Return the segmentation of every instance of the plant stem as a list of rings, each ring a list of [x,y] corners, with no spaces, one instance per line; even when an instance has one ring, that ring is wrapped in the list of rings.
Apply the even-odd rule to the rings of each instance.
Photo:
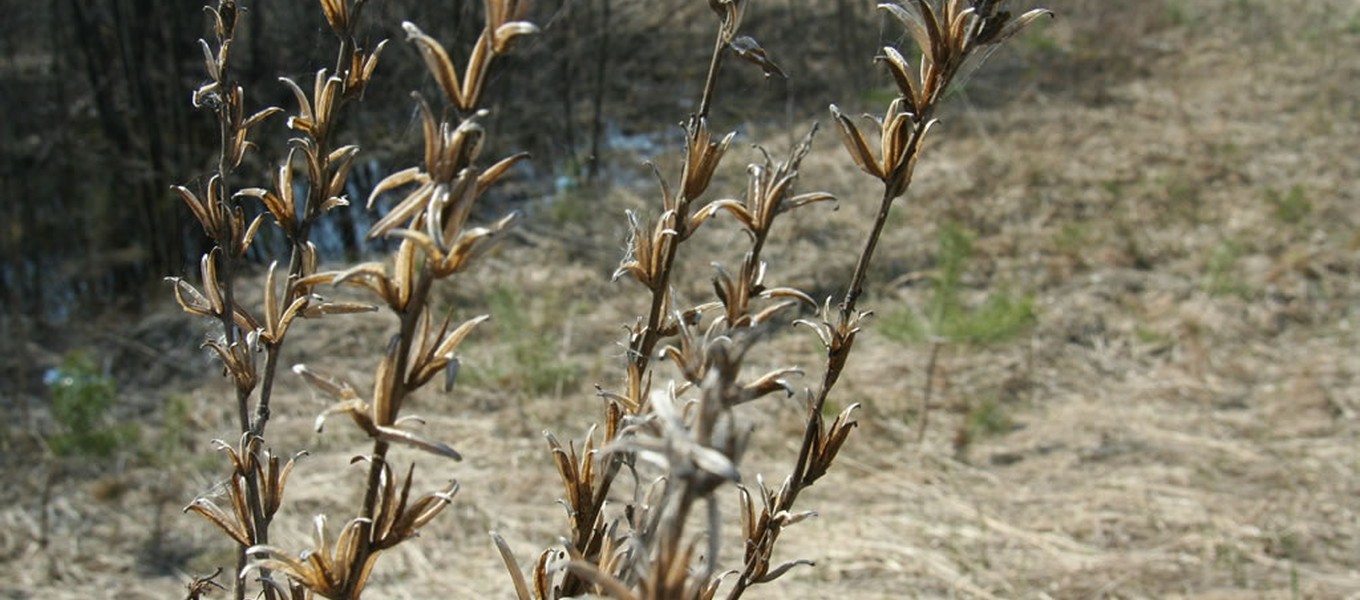
[[[408,303],[400,313],[400,329],[394,369],[395,373],[389,398],[392,408],[391,415],[394,420],[408,390],[407,377],[410,349],[414,340],[416,327],[424,309],[434,278],[431,268],[426,266],[421,271]],[[359,573],[373,553],[372,528],[388,450],[391,445],[387,442],[375,439],[370,459],[370,463],[358,536],[360,542],[351,565],[351,573]],[[358,590],[352,589],[356,579],[351,576],[341,597],[347,599],[357,599]],[[378,423],[383,426],[391,423]]]
[[[930,403],[934,385],[934,376],[939,353],[943,344],[937,339],[932,341],[931,351],[928,361],[921,408],[921,413],[917,431],[917,443],[921,445],[925,436],[929,419]]]
[[[839,328],[843,331],[851,328],[858,300],[862,295],[870,264],[889,216],[894,200],[903,194],[910,185],[916,158],[931,109],[929,105],[922,112],[926,117],[919,120],[912,138],[907,147],[901,174],[896,185],[886,181],[872,228],[857,261],[844,297],[839,307]],[[809,404],[803,438],[786,490],[778,496],[781,502],[770,511],[771,515],[792,509],[800,493],[810,485],[804,483],[816,441],[822,433],[823,421],[822,413],[830,392],[838,380],[844,364],[853,348],[855,336],[847,333],[839,345],[828,349],[827,364],[822,383],[813,401]],[[728,596],[728,600],[737,600],[752,583],[758,560],[747,561]],[[768,558],[781,530],[772,520],[762,533],[757,545],[757,555],[764,552],[764,558]]]
[[[224,311],[219,317],[223,330],[225,346],[230,354],[241,340],[235,321],[236,302],[234,286],[237,262],[236,246],[238,242],[230,225],[222,223],[213,231],[220,261],[220,275],[216,284],[222,290]],[[229,178],[232,172],[228,159],[228,151],[236,134],[232,110],[242,110],[242,106],[235,106],[230,102],[225,102],[216,112],[219,126],[219,146],[216,183],[217,189],[209,191],[223,205],[219,208],[225,219],[230,220],[233,214]],[[259,484],[254,470],[246,469],[242,476],[246,484],[246,503],[250,509],[252,541],[261,544],[261,536],[267,540],[268,534],[260,499]],[[249,439],[253,434],[249,406],[250,389],[238,379],[235,383],[238,426],[244,440],[244,447],[248,452],[252,445]],[[245,584],[240,574],[247,565],[246,546],[237,545],[237,571],[234,577],[234,594],[238,600],[245,599]],[[224,88],[229,88],[227,75],[228,63],[222,60],[220,79]],[[270,600],[275,599],[272,590],[265,588],[265,596]]]
[[[673,227],[677,234],[668,238],[656,282],[650,287],[651,301],[646,324],[636,342],[630,343],[627,355],[628,365],[628,392],[641,391],[656,347],[661,338],[661,331],[665,318],[663,313],[670,289],[670,282],[681,239],[688,233],[685,229],[692,199],[682,196],[677,199]],[[595,514],[579,514],[575,516],[579,528],[574,543],[576,549],[592,561],[591,553],[599,546],[602,533],[594,530],[594,524],[625,459],[621,453],[612,453],[608,459],[598,484],[592,496],[590,508]],[[696,118],[706,118],[710,109],[726,45],[721,28],[716,39]],[[560,584],[559,597],[578,595],[585,590],[585,581],[568,570]],[[617,430],[616,423],[609,423],[605,432]],[[643,398],[629,398],[638,403],[638,410],[642,409]],[[606,438],[605,444],[613,440]]]
[[[701,118],[706,118],[709,114],[716,85],[716,81],[721,65],[726,45],[724,38],[723,28],[720,28],[715,43],[697,115]]]
[[[669,282],[678,250],[679,240],[689,233],[685,228],[689,218],[689,209],[692,199],[682,196],[677,199],[677,208],[673,216],[676,235],[668,239],[664,260],[661,265],[658,280],[652,288],[652,302],[649,311],[648,323],[641,340],[630,357],[634,362],[637,378],[645,376],[653,352],[660,339],[660,329],[664,319],[663,311],[670,288]],[[697,116],[704,119],[708,114],[716,84],[717,74],[721,66],[725,44],[721,30],[715,44]]]
[[[295,282],[311,273],[305,273],[305,249],[310,238],[311,227],[321,215],[320,208],[325,200],[324,196],[328,186],[327,173],[322,172],[320,181],[308,181],[308,189],[304,203],[303,217],[294,231],[285,232],[290,245],[289,272],[283,302],[285,308],[308,291],[297,289]],[[254,420],[250,425],[249,430],[253,436],[263,438],[271,413],[272,390],[282,349],[282,340],[266,346],[266,359],[259,390],[259,399],[256,407]],[[336,61],[336,76],[346,80],[345,72],[349,67],[354,48],[352,37],[341,35],[339,52]],[[320,158],[330,155],[329,139],[334,124],[328,122],[314,139]],[[268,542],[267,522],[260,530],[256,544],[264,544]],[[339,115],[346,101],[343,95],[337,101],[340,105],[330,114]],[[272,597],[272,590],[267,590],[267,594]]]
[[[844,298],[840,305],[840,315],[842,323],[847,323],[855,310],[857,301],[863,292],[863,285],[866,278],[869,266],[890,212],[892,204],[895,198],[889,189],[885,189],[873,227],[862,251],[859,256]]]

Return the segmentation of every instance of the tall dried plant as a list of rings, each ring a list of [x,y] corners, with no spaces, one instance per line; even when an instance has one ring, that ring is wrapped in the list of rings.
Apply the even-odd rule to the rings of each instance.
[[[232,588],[237,599],[247,595],[246,572],[258,568],[264,598],[325,596],[332,598],[359,598],[379,553],[409,538],[449,503],[455,484],[410,501],[413,469],[408,469],[404,482],[397,481],[385,457],[391,444],[400,442],[456,459],[459,455],[446,444],[428,441],[407,429],[412,418],[399,418],[403,398],[455,364],[453,350],[484,316],[452,328],[446,318],[437,329],[426,299],[433,283],[464,269],[512,219],[507,217],[489,228],[465,227],[471,204],[521,156],[511,157],[481,171],[475,164],[483,133],[471,115],[457,122],[437,121],[421,99],[426,145],[425,167],[405,170],[383,181],[368,202],[371,208],[378,194],[414,182],[422,185],[370,231],[369,239],[386,235],[401,238],[390,272],[382,263],[363,264],[346,271],[319,273],[316,247],[308,240],[315,222],[326,213],[349,204],[343,192],[359,146],[334,144],[342,108],[361,96],[373,75],[386,42],[362,49],[355,34],[366,0],[320,0],[322,14],[340,44],[335,69],[318,71],[309,93],[293,80],[282,78],[299,105],[286,124],[293,136],[272,188],[233,189],[230,177],[242,164],[251,130],[280,109],[271,107],[244,118],[244,92],[231,76],[231,51],[240,10],[233,0],[223,0],[207,8],[216,43],[202,42],[210,82],[194,93],[194,104],[216,113],[221,133],[218,164],[201,195],[181,186],[176,188],[216,246],[202,258],[201,288],[174,278],[176,297],[185,311],[219,321],[223,334],[205,343],[217,353],[235,386],[240,435],[238,444],[219,443],[231,461],[226,508],[205,495],[185,509],[206,517],[237,544],[238,565]],[[345,412],[374,442],[363,505],[331,547],[321,516],[316,518],[317,544],[302,560],[270,544],[268,529],[282,502],[283,490],[293,465],[264,449],[274,381],[287,332],[295,319],[376,310],[373,304],[325,300],[317,288],[347,283],[372,289],[399,320],[398,329],[376,369],[374,393],[365,401],[352,385],[298,365],[292,369],[337,403],[317,419],[318,430],[327,415]],[[476,107],[492,58],[505,51],[514,37],[536,30],[518,19],[524,9],[513,0],[487,2],[487,28],[475,49],[463,83],[459,82],[445,50],[411,23],[405,28],[454,106],[463,114]],[[288,273],[280,284],[277,263],[269,267],[260,319],[235,294],[236,273],[267,213],[289,245]],[[263,204],[261,215],[246,226],[241,200],[254,198]],[[294,183],[299,161],[306,180],[306,197],[298,199]],[[201,579],[190,589],[193,596],[208,588]],[[289,578],[286,586],[270,576],[273,570]]]
[[[1000,0],[906,0],[878,5],[903,25],[918,48],[915,69],[902,50],[886,46],[881,56],[900,92],[881,117],[869,118],[879,137],[877,153],[862,130],[833,104],[831,113],[854,164],[884,185],[878,208],[841,300],[818,302],[796,287],[771,285],[766,251],[778,215],[835,198],[827,192],[796,193],[800,165],[811,149],[816,127],[778,161],[761,149],[761,160],[749,165],[746,189],[733,197],[707,193],[735,135],[714,135],[710,123],[720,69],[732,57],[752,62],[768,77],[785,75],[767,51],[741,28],[750,0],[708,0],[719,22],[705,83],[695,110],[683,124],[686,148],[676,187],[655,168],[660,200],[654,216],[630,211],[628,253],[613,276],[642,285],[649,309],[626,328],[623,380],[617,389],[599,389],[605,412],[578,447],[547,436],[564,492],[570,532],[561,546],[544,550],[528,573],[521,569],[503,538],[492,533],[520,600],[600,595],[628,599],[711,599],[721,591],[731,600],[810,561],[773,562],[775,546],[785,529],[813,515],[795,508],[799,496],[827,473],[855,425],[853,404],[827,423],[823,409],[846,367],[867,312],[859,308],[873,256],[894,202],[906,194],[937,106],[998,45],[1047,11],[1035,10],[1014,17]],[[458,452],[411,429],[420,419],[401,413],[406,398],[441,375],[449,388],[460,367],[454,351],[486,315],[457,323],[435,316],[429,298],[434,285],[465,271],[517,218],[513,213],[482,227],[469,224],[472,207],[524,154],[516,154],[483,166],[482,98],[490,67],[518,36],[535,33],[521,0],[484,0],[484,26],[460,71],[443,45],[409,22],[402,25],[443,94],[446,108],[438,111],[416,93],[424,138],[424,163],[388,175],[368,198],[369,209],[384,194],[405,188],[405,196],[371,227],[367,237],[400,240],[389,260],[318,273],[315,247],[307,239],[316,218],[348,203],[342,192],[357,146],[332,147],[339,110],[360,95],[372,76],[383,44],[364,52],[353,33],[365,0],[320,0],[324,16],[341,44],[334,74],[318,73],[310,96],[295,82],[284,80],[300,106],[286,124],[295,134],[272,188],[233,189],[229,182],[250,145],[247,134],[278,108],[245,116],[243,94],[228,71],[237,7],[231,0],[208,9],[217,45],[203,43],[211,81],[194,94],[194,102],[215,112],[222,132],[218,166],[201,194],[177,188],[216,245],[202,260],[201,288],[175,278],[176,295],[185,310],[219,322],[222,335],[208,341],[235,385],[241,440],[222,445],[231,463],[227,509],[204,497],[189,506],[219,527],[238,546],[238,567],[232,588],[239,599],[247,593],[246,573],[258,572],[263,598],[360,598],[379,554],[409,539],[453,500],[456,482],[413,499],[414,464],[399,478],[387,454],[398,443],[457,460]],[[315,517],[316,544],[299,555],[270,544],[268,533],[292,466],[263,448],[270,396],[285,334],[294,319],[377,309],[374,305],[326,300],[319,293],[336,285],[367,290],[395,317],[396,327],[375,367],[372,392],[302,364],[292,370],[334,404],[316,419],[318,431],[329,416],[346,414],[372,441],[362,505],[332,540],[324,516]],[[790,322],[811,328],[826,350],[819,385],[801,391],[806,421],[792,469],[774,489],[742,477],[739,464],[752,432],[735,410],[774,393],[799,394],[787,380],[800,371],[784,366],[750,377],[742,366],[774,324]],[[715,263],[712,300],[685,306],[675,289],[681,246],[719,214],[734,219],[749,241],[732,270]],[[264,215],[247,225],[240,200],[258,198],[290,244],[289,268],[280,295],[276,264],[267,271],[262,320],[238,301],[233,280]],[[722,489],[735,484],[742,545],[740,565],[725,570],[719,562]],[[297,207],[293,183],[296,161],[303,162],[308,192]],[[207,593],[216,583],[206,577],[191,584],[190,598]],[[801,307],[818,316],[800,319],[785,316]],[[674,366],[670,378],[656,370],[666,361]]]
[[[748,166],[749,184],[742,198],[720,198],[698,205],[733,139],[731,133],[715,141],[707,122],[716,91],[716,74],[728,55],[758,63],[767,76],[783,73],[758,42],[740,32],[748,0],[709,0],[719,19],[719,30],[698,109],[685,123],[687,146],[678,189],[658,173],[661,197],[660,215],[649,220],[630,213],[629,254],[614,276],[638,281],[650,295],[650,311],[629,328],[623,390],[600,392],[606,403],[603,438],[598,447],[591,430],[580,451],[548,436],[563,485],[572,534],[561,549],[545,549],[526,579],[503,539],[496,538],[521,600],[597,595],[629,599],[708,599],[716,596],[725,578],[733,577],[727,598],[737,599],[751,586],[772,581],[807,561],[773,563],[774,546],[785,529],[813,514],[794,510],[799,495],[826,474],[855,425],[852,404],[827,425],[822,415],[829,396],[844,370],[863,320],[871,314],[858,308],[872,258],[894,201],[906,193],[934,113],[952,83],[966,77],[1000,43],[1046,11],[1034,10],[1015,18],[996,0],[950,1],[938,7],[924,0],[879,5],[904,25],[921,51],[917,73],[899,49],[885,46],[882,55],[900,91],[882,119],[876,119],[882,150],[876,157],[862,131],[834,105],[830,108],[854,163],[884,184],[879,208],[840,304],[822,303],[819,319],[795,321],[814,330],[826,350],[822,381],[815,390],[805,390],[805,428],[791,472],[776,489],[742,484],[738,465],[749,435],[733,409],[774,392],[795,393],[784,378],[798,371],[785,366],[742,382],[742,361],[768,323],[787,308],[818,304],[797,288],[766,286],[767,264],[761,256],[776,216],[833,197],[825,192],[794,194],[800,162],[808,154],[815,128],[783,161],[766,160]],[[672,280],[680,246],[708,219],[724,211],[737,220],[750,243],[735,274],[719,265],[712,281],[716,300],[689,307],[678,306]],[[720,513],[716,491],[727,481],[737,483],[744,560],[741,567],[721,573],[718,565]],[[631,471],[634,489],[616,516],[606,513],[612,489],[624,469]],[[655,387],[654,358],[671,359],[679,377],[670,384]],[[702,532],[685,533],[693,508],[704,507]],[[643,484],[638,465],[651,463],[658,477]]]

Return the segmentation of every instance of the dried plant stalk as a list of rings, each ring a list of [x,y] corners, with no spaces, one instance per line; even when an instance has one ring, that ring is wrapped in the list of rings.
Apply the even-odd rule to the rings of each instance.
[[[174,279],[176,296],[185,311],[219,320],[224,336],[205,343],[222,359],[226,373],[235,381],[240,442],[235,448],[227,448],[232,466],[227,488],[232,511],[228,514],[207,498],[196,499],[186,510],[198,513],[223,530],[238,545],[238,563],[232,591],[238,599],[246,595],[245,571],[251,548],[269,544],[269,527],[282,501],[283,487],[294,460],[281,469],[278,458],[263,448],[276,372],[287,332],[295,319],[373,310],[369,305],[328,301],[313,294],[308,281],[317,264],[316,249],[308,239],[313,225],[325,213],[348,204],[344,189],[358,146],[332,147],[333,134],[343,106],[360,96],[374,72],[385,41],[368,52],[358,47],[355,36],[356,20],[366,0],[322,0],[322,8],[341,45],[334,76],[318,71],[310,98],[296,82],[283,80],[296,96],[299,111],[286,122],[295,135],[292,149],[278,169],[274,187],[233,190],[230,179],[253,144],[247,139],[253,128],[282,109],[268,108],[244,118],[244,92],[230,76],[230,56],[240,8],[234,0],[223,0],[205,9],[212,21],[215,44],[201,42],[210,81],[193,93],[194,104],[217,113],[220,132],[218,164],[202,197],[182,186],[174,188],[216,245],[202,260],[202,292],[185,281]],[[234,291],[237,268],[268,214],[290,247],[288,271],[280,287],[276,263],[269,268],[262,307],[263,319],[256,318],[238,299]],[[292,183],[298,158],[303,161],[308,193],[299,208]],[[247,226],[241,199],[259,199],[266,209]],[[288,596],[267,583],[260,591],[266,599]],[[189,594],[201,594],[207,587],[197,586]],[[259,352],[265,356],[262,368],[256,363]],[[265,568],[260,575],[267,581],[270,573]]]
[[[743,490],[746,537],[745,563],[727,597],[735,600],[752,585],[776,578],[782,573],[770,567],[774,546],[787,523],[779,516],[790,514],[800,493],[824,476],[855,424],[850,415],[857,405],[848,406],[828,427],[822,416],[828,397],[843,372],[863,320],[871,314],[857,308],[866,281],[868,269],[894,201],[907,193],[925,136],[934,123],[933,116],[950,85],[967,77],[1001,43],[1049,10],[1035,9],[1016,17],[1003,9],[1006,0],[948,0],[940,7],[927,0],[902,0],[878,5],[903,24],[920,50],[920,73],[914,72],[898,49],[885,46],[882,56],[900,91],[878,123],[882,153],[876,157],[858,127],[835,106],[830,107],[847,151],[862,170],[880,180],[884,187],[878,211],[837,311],[833,311],[828,300],[821,313],[820,322],[800,321],[816,331],[826,350],[825,372],[820,387],[809,399],[803,440],[792,471],[777,491],[759,490],[763,506],[757,513],[749,493]]]
[[[231,78],[230,52],[236,28],[237,7],[234,1],[224,0],[205,10],[212,20],[216,49],[208,41],[200,41],[210,81],[193,93],[193,104],[214,111],[219,125],[218,163],[202,196],[180,185],[174,189],[193,213],[215,246],[201,259],[201,292],[184,280],[174,279],[176,297],[187,312],[217,320],[222,329],[222,338],[209,340],[205,345],[215,351],[224,364],[224,371],[234,382],[241,443],[235,450],[229,449],[232,467],[227,488],[232,510],[230,514],[203,497],[186,508],[207,517],[237,543],[237,575],[232,589],[239,600],[245,596],[245,585],[239,574],[246,564],[246,548],[267,537],[271,513],[261,490],[263,473],[259,437],[254,435],[249,402],[259,382],[254,354],[258,348],[258,322],[239,304],[235,290],[235,274],[239,260],[253,241],[262,219],[246,225],[244,211],[231,192],[231,176],[239,167],[247,151],[254,145],[247,140],[252,129],[280,109],[270,108],[245,117],[244,90]],[[282,491],[282,481],[276,479],[263,485]],[[190,595],[202,594],[209,587],[191,586]]]
[[[879,119],[877,144],[833,104],[831,115],[854,164],[884,185],[879,207],[840,302],[819,302],[795,287],[772,284],[766,252],[777,216],[835,198],[827,192],[796,193],[800,167],[811,148],[816,126],[779,161],[761,149],[742,194],[705,200],[735,134],[715,135],[709,123],[721,67],[730,56],[752,63],[767,77],[785,75],[768,52],[741,28],[750,0],[709,0],[719,26],[697,110],[684,122],[685,155],[675,188],[658,170],[659,214],[630,213],[628,252],[613,277],[637,282],[648,294],[648,310],[628,327],[622,389],[600,391],[604,406],[598,443],[593,426],[578,449],[548,434],[549,449],[563,487],[571,532],[561,547],[544,550],[526,577],[504,540],[492,534],[520,600],[598,595],[649,600],[735,598],[810,561],[773,562],[775,544],[785,529],[814,515],[794,508],[801,493],[826,475],[856,425],[853,404],[827,424],[822,410],[846,366],[867,311],[858,309],[872,259],[893,204],[907,192],[935,112],[950,86],[966,78],[998,45],[1047,11],[1035,10],[1013,17],[1002,0],[904,0],[879,6],[903,24],[919,51],[917,70],[899,48],[885,47],[881,56],[900,92]],[[231,464],[225,505],[203,496],[186,508],[211,522],[238,546],[235,597],[246,597],[246,573],[258,572],[261,597],[360,599],[382,553],[412,538],[454,500],[456,480],[417,496],[414,464],[401,477],[387,456],[395,443],[460,461],[457,449],[418,433],[402,409],[410,396],[443,373],[447,390],[458,372],[457,348],[487,316],[457,322],[435,316],[430,296],[433,286],[465,271],[517,221],[515,213],[477,227],[469,219],[478,200],[526,155],[518,154],[483,163],[482,99],[491,67],[518,37],[538,31],[526,18],[526,0],[484,0],[483,27],[460,69],[442,43],[407,21],[402,27],[438,86],[447,108],[440,111],[415,94],[424,141],[422,164],[392,173],[376,186],[366,205],[398,189],[404,194],[366,235],[399,240],[390,259],[322,273],[308,236],[320,216],[350,204],[343,191],[359,147],[334,144],[341,110],[368,86],[386,42],[362,50],[354,33],[366,0],[319,0],[325,20],[341,47],[334,71],[320,70],[309,87],[283,78],[299,105],[286,124],[295,136],[271,186],[233,190],[231,179],[251,145],[248,134],[278,108],[245,115],[243,91],[230,78],[229,60],[238,6],[230,0],[209,8],[216,45],[202,43],[210,81],[194,93],[194,103],[215,111],[221,132],[217,167],[201,193],[175,188],[215,245],[200,261],[201,285],[174,279],[174,294],[185,311],[217,321],[224,334],[205,343],[220,358],[237,391],[238,443],[218,443]],[[285,462],[264,447],[272,390],[285,339],[295,320],[378,309],[390,311],[397,325],[375,365],[371,392],[304,364],[292,371],[333,404],[315,419],[318,432],[330,417],[344,414],[370,441],[363,502],[333,537],[323,514],[314,518],[314,544],[300,555],[271,544],[268,533],[297,457]],[[752,433],[735,409],[773,394],[796,395],[789,379],[802,371],[785,365],[751,376],[742,367],[772,324],[789,322],[810,327],[826,349],[820,385],[803,393],[806,415],[800,447],[789,475],[776,488],[744,480],[739,465]],[[709,221],[719,216],[733,219],[749,241],[731,270],[715,262],[711,301],[682,307],[674,290],[681,246]],[[290,245],[286,274],[271,264],[258,317],[238,301],[234,278],[267,213]],[[725,571],[719,563],[722,491],[730,483],[736,490],[743,548],[740,566]],[[375,304],[326,300],[317,291],[340,286],[371,292]],[[214,575],[197,579],[187,587],[190,599],[220,587]],[[260,200],[264,212],[247,224],[242,199]],[[308,186],[300,207],[293,183],[300,168]],[[658,365],[673,365],[671,382],[656,385]],[[807,320],[784,316],[803,307],[820,315]],[[622,512],[606,511],[607,501],[627,495]]]
[[[715,95],[716,74],[728,52],[759,64],[767,75],[782,72],[753,38],[737,36],[748,4],[741,0],[713,0],[710,4],[720,17],[719,33],[699,107],[686,123],[687,148],[679,188],[675,193],[658,173],[662,197],[661,214],[653,222],[630,213],[629,254],[614,275],[637,280],[651,295],[651,310],[629,329],[625,387],[621,392],[600,392],[606,400],[604,448],[592,451],[593,435],[588,434],[583,455],[549,437],[564,486],[573,534],[562,551],[546,550],[539,558],[529,586],[501,542],[521,600],[600,594],[620,598],[713,598],[725,575],[735,575],[726,597],[737,599],[751,586],[772,581],[808,560],[773,564],[774,547],[783,530],[813,514],[793,511],[799,494],[826,474],[855,425],[852,404],[828,425],[821,416],[828,397],[844,370],[866,313],[858,309],[870,264],[893,203],[906,192],[937,106],[951,83],[967,76],[998,44],[1047,11],[1035,10],[1013,19],[997,0],[948,1],[939,7],[925,0],[879,5],[903,23],[921,51],[920,74],[910,71],[900,50],[885,47],[884,58],[901,93],[878,122],[880,149],[876,154],[859,128],[833,105],[831,112],[854,163],[885,185],[879,208],[839,306],[823,303],[819,320],[798,320],[819,335],[826,352],[821,385],[806,394],[806,421],[802,443],[791,473],[777,489],[738,487],[744,547],[742,567],[720,575],[716,560],[720,517],[715,492],[725,481],[740,482],[737,465],[747,441],[731,409],[777,390],[794,393],[783,377],[796,373],[794,368],[780,368],[740,384],[740,363],[767,321],[786,308],[815,302],[794,287],[765,287],[766,263],[760,258],[776,214],[832,198],[824,193],[794,195],[791,188],[811,142],[812,134],[781,163],[754,164],[745,198],[715,200],[695,210],[692,205],[707,189],[732,137],[714,141],[706,120]],[[735,274],[720,267],[712,282],[717,301],[686,308],[676,306],[671,283],[678,247],[704,222],[720,212],[729,213],[748,234],[751,244]],[[663,474],[624,507],[625,519],[610,521],[604,517],[604,505],[621,469],[649,463]],[[680,381],[654,391],[653,356],[673,361]],[[693,507],[706,506],[707,530],[699,534],[685,534]],[[708,540],[706,553],[695,549],[697,539]],[[756,299],[773,302],[767,307],[753,307]]]
[[[389,237],[401,240],[389,264],[368,262],[342,271],[302,273],[294,285],[310,291],[320,286],[351,286],[370,291],[397,319],[397,328],[376,366],[372,393],[363,397],[354,385],[300,364],[293,368],[313,389],[335,402],[316,419],[319,431],[329,416],[345,413],[373,442],[371,452],[359,458],[369,465],[362,505],[333,543],[326,533],[324,517],[317,517],[315,545],[298,557],[278,547],[258,544],[249,551],[260,556],[250,567],[277,571],[290,579],[290,589],[337,599],[360,598],[380,554],[414,536],[450,503],[457,489],[456,481],[411,501],[415,465],[409,467],[399,490],[387,455],[393,444],[401,444],[455,460],[462,456],[447,444],[427,439],[410,428],[420,418],[401,414],[406,399],[441,373],[457,373],[456,348],[486,316],[475,317],[455,326],[445,316],[437,326],[429,298],[434,285],[464,271],[515,223],[513,213],[487,226],[470,226],[469,216],[476,201],[526,154],[516,154],[483,167],[479,162],[484,132],[477,120],[486,113],[476,108],[493,59],[507,51],[515,38],[538,30],[522,19],[526,7],[516,0],[487,0],[484,26],[461,80],[447,50],[409,21],[402,26],[457,115],[451,120],[441,117],[417,94],[424,137],[424,164],[394,173],[378,184],[367,202],[371,209],[380,194],[406,187],[412,190],[368,230],[367,238]],[[332,77],[323,84],[319,73],[315,103],[289,124],[309,135],[327,133],[324,116],[334,94],[339,94],[349,77]],[[358,7],[346,12],[342,3],[322,1],[329,22],[347,25]],[[352,153],[336,150],[326,160],[352,161]],[[324,162],[309,156],[326,174]],[[291,85],[306,109],[299,87]],[[343,186],[343,174],[332,176]]]

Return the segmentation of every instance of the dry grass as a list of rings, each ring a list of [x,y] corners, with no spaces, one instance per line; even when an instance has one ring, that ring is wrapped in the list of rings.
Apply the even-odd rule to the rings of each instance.
[[[821,513],[784,536],[777,556],[818,561],[747,597],[855,597],[1045,597],[1346,598],[1360,594],[1357,451],[1356,252],[1355,192],[1356,105],[1344,84],[1357,45],[1355,9],[1342,3],[1224,2],[1144,6],[1142,36],[1109,42],[1140,56],[1119,79],[1054,83],[1042,74],[997,106],[968,94],[958,98],[921,163],[906,209],[885,231],[874,280],[865,301],[881,312],[899,300],[924,303],[934,259],[935,230],[946,217],[978,232],[977,253],[964,279],[964,302],[1003,286],[1036,294],[1039,322],[1024,339],[996,345],[946,349],[936,369],[935,410],[924,444],[915,445],[913,428],[929,346],[894,343],[868,327],[834,397],[838,407],[862,401],[861,425],[825,479],[802,494],[798,505]],[[509,596],[504,570],[485,532],[496,529],[523,561],[562,536],[561,488],[535,431],[582,432],[600,404],[578,387],[518,398],[462,385],[457,405],[438,392],[413,396],[413,408],[467,456],[455,467],[399,449],[391,459],[426,473],[454,473],[462,486],[457,499],[413,541],[384,556],[369,586],[370,595],[396,598]],[[197,442],[173,470],[131,465],[101,478],[59,478],[42,506],[43,469],[5,463],[15,483],[0,518],[0,596],[85,598],[96,587],[123,598],[181,595],[185,576],[232,563],[215,531],[174,514],[184,500],[219,479],[218,468],[194,467],[205,448]],[[565,277],[585,304],[572,327],[544,330],[586,371],[583,382],[612,381],[620,351],[601,333],[647,308],[605,281],[612,263],[541,264],[544,257],[573,250],[529,226],[537,247],[503,246],[467,286],[444,292],[463,318],[486,311],[476,299],[495,289],[517,289],[526,299],[549,295]],[[317,437],[310,426],[322,404],[289,378],[280,378],[269,436],[313,451],[294,474],[270,541],[286,549],[308,546],[312,514],[349,510],[361,501],[363,473],[347,459],[371,449],[363,433],[333,426]],[[872,220],[874,191],[824,138],[803,164],[803,179],[842,197],[839,209],[794,213],[766,250],[782,278],[833,294],[853,264],[857,242],[823,233]],[[391,334],[381,317],[361,314],[336,331],[310,326],[289,343],[298,362],[326,361],[327,371],[367,383],[371,348]],[[805,421],[798,401],[775,401],[741,414],[758,428],[742,472],[784,473]],[[1019,41],[1019,52],[1053,53],[1042,60],[1093,60],[1116,50],[1091,46],[1085,4],[1052,7],[1072,16]],[[820,360],[805,331],[775,332],[752,357],[751,372]],[[194,389],[187,438],[205,440],[236,417],[218,401],[232,388],[208,381]],[[196,326],[168,316],[121,332],[190,359]],[[695,254],[718,254],[743,238],[715,228],[692,237]],[[506,336],[488,336],[467,347],[466,366],[514,354],[494,351]],[[144,381],[123,386],[150,396],[180,391]],[[637,207],[639,193],[620,189],[606,204]],[[703,269],[681,296],[706,297]],[[1278,209],[1296,186],[1303,191],[1292,212]],[[741,180],[720,174],[713,187],[739,189]],[[6,448],[22,451],[26,437],[10,430]],[[242,282],[243,295],[260,297],[258,277]]]

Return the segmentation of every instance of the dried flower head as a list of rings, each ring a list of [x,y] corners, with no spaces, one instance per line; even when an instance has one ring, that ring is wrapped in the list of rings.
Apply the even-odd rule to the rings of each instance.
[[[892,102],[882,118],[868,117],[878,126],[881,150],[876,157],[865,136],[853,122],[833,104],[831,109],[841,133],[843,143],[858,167],[884,182],[889,198],[896,198],[906,191],[923,140],[933,122],[932,115],[938,102],[950,86],[960,84],[978,67],[997,46],[1040,16],[1052,14],[1045,9],[1034,9],[1014,19],[1008,11],[998,11],[1004,0],[966,4],[961,0],[948,0],[941,11],[930,0],[900,0],[879,5],[905,27],[920,51],[920,70],[914,68],[898,48],[884,47],[882,58],[898,87],[899,97]]]

